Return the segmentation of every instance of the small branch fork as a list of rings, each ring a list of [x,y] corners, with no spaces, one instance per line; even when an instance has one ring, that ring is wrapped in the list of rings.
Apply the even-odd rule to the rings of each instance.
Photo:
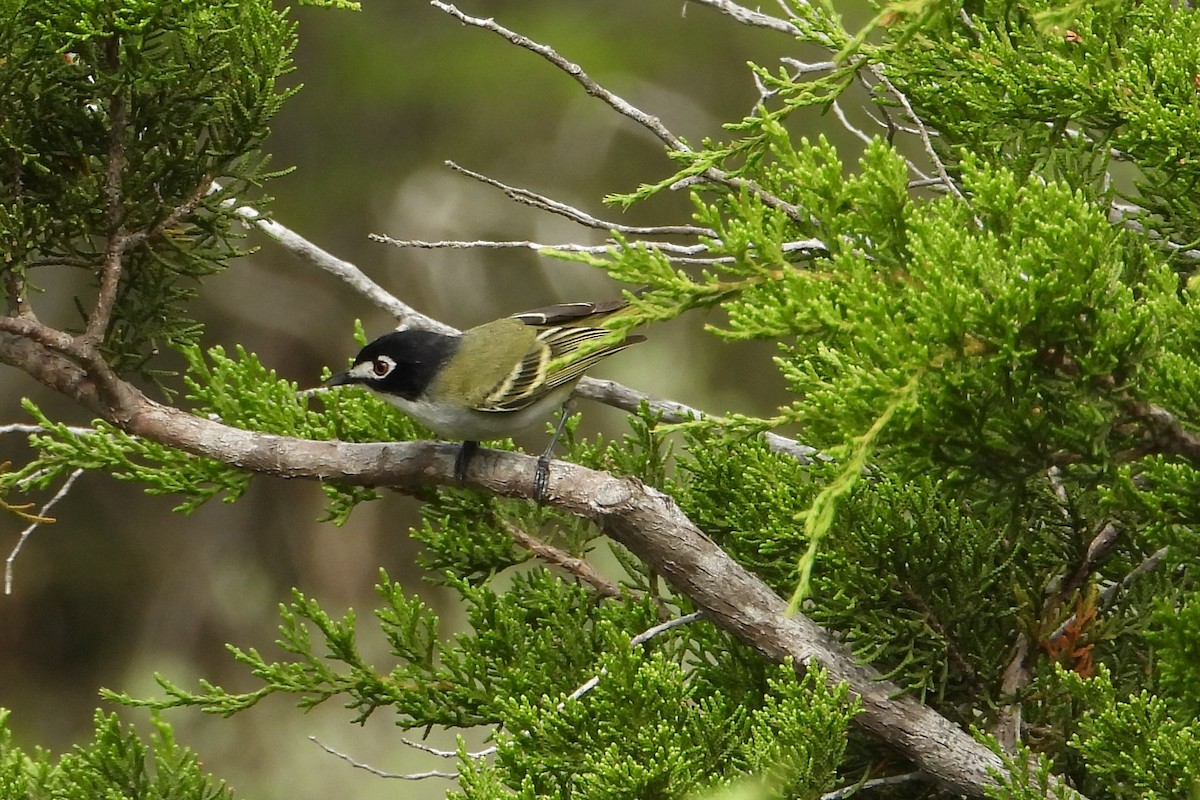
[[[44,522],[36,521],[23,530],[5,562],[4,589],[4,595],[11,595],[13,582],[15,561],[26,542],[34,532]],[[56,494],[43,505],[36,516],[45,519],[50,510],[69,493],[75,482],[85,470],[76,468],[66,479]]]
[[[673,151],[683,153],[694,152],[682,140],[677,137],[656,117],[641,110],[596,82],[578,65],[564,58],[549,46],[536,42],[489,19],[469,16],[453,5],[439,0],[431,0],[431,5],[456,18],[463,23],[496,33],[516,45],[539,55],[574,79],[589,96],[597,97],[620,114],[636,122],[651,133]],[[703,172],[703,178],[740,191],[747,191],[759,198],[764,204],[779,211],[798,221],[806,221],[808,217],[800,208],[770,193],[751,180],[731,175],[715,167],[710,167]]]

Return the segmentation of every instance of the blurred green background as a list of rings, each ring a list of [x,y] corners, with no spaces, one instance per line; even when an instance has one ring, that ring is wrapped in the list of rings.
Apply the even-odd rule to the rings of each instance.
[[[604,235],[523,206],[444,167],[444,160],[569,203],[600,217],[638,225],[688,222],[691,205],[685,193],[662,196],[626,212],[603,207],[601,197],[670,175],[673,167],[656,138],[596,100],[550,64],[488,32],[465,26],[424,2],[366,1],[360,14],[293,8],[301,29],[293,82],[305,85],[276,120],[268,147],[274,166],[297,169],[269,186],[276,219],[357,266],[418,310],[461,327],[546,303],[612,297],[619,289],[598,271],[519,250],[402,250],[367,240],[371,232],[403,239],[492,239],[600,243]],[[259,479],[237,505],[212,503],[187,518],[170,512],[174,502],[100,475],[85,475],[16,561],[14,594],[0,598],[0,705],[11,708],[19,744],[63,749],[88,736],[101,685],[143,696],[157,694],[154,671],[189,686],[201,675],[236,691],[256,686],[223,649],[226,641],[273,655],[277,607],[296,585],[334,613],[353,606],[365,622],[380,566],[439,609],[449,631],[458,617],[448,598],[421,580],[409,531],[416,505],[401,496],[362,506],[343,529],[317,524],[324,496],[311,484]],[[691,143],[722,135],[721,124],[750,113],[759,95],[745,62],[775,65],[785,55],[817,60],[828,55],[803,51],[784,34],[746,27],[703,7],[678,0],[473,0],[460,5],[466,13],[489,17],[555,49]],[[360,728],[346,724],[351,715],[334,703],[302,715],[287,698],[276,698],[227,721],[188,711],[167,714],[181,741],[199,751],[209,769],[246,798],[442,796],[452,783],[438,779],[409,784],[383,780],[325,754],[306,738],[311,735],[380,769],[398,772],[453,768],[450,763],[402,746],[386,712]],[[248,240],[261,249],[203,286],[200,312],[209,346],[242,344],[288,379],[315,386],[323,366],[338,366],[357,350],[351,332],[358,317],[372,336],[395,324],[383,312],[259,234]],[[695,314],[648,331],[652,341],[606,364],[598,374],[711,411],[767,414],[782,397],[766,344],[728,344],[702,331],[711,318]],[[28,395],[64,421],[84,423],[87,416],[8,369],[0,380],[0,422],[26,422],[18,399]],[[583,402],[584,432],[621,432],[621,414]],[[381,671],[390,668],[383,642],[364,624],[365,648]],[[7,556],[22,526],[0,517],[0,553]],[[0,461],[28,457],[20,436],[0,440]],[[804,120],[847,140],[848,134],[814,114]],[[453,735],[434,731],[430,743],[453,749]],[[122,712],[146,732],[145,715]]]

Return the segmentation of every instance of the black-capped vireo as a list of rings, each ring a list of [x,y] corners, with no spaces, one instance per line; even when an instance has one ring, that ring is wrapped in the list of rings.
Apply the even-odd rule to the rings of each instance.
[[[601,325],[628,305],[624,300],[562,304],[528,311],[471,328],[456,336],[425,330],[398,330],[380,336],[362,349],[349,369],[330,378],[327,385],[359,384],[379,395],[442,437],[464,441],[455,462],[455,478],[462,481],[478,442],[511,436],[543,422],[558,407],[563,412],[548,449],[539,457],[535,481],[535,497],[544,497],[551,454],[566,418],[566,404],[574,387],[586,370],[601,360],[645,339],[639,335],[619,336]]]

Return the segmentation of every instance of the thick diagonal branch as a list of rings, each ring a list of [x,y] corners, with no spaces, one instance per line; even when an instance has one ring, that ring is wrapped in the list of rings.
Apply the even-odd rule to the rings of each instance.
[[[831,683],[846,682],[863,704],[857,722],[899,751],[950,791],[979,797],[1004,769],[999,758],[946,718],[902,692],[873,668],[857,663],[847,649],[805,616],[788,617],[785,602],[758,578],[736,562],[698,529],[669,496],[638,482],[564,462],[553,462],[547,503],[587,519],[648,564],[701,609],[710,620],[774,662],[792,658],[798,667],[823,666]],[[17,365],[41,382],[63,392],[137,436],[250,471],[281,477],[395,488],[400,492],[453,483],[457,445],[425,442],[355,443],[304,440],[241,430],[152,401],[135,388],[122,382],[96,390],[83,366],[54,354],[54,341],[39,342],[11,333],[0,333],[0,362]],[[535,459],[521,454],[484,450],[473,463],[466,485],[501,496],[532,499]]]

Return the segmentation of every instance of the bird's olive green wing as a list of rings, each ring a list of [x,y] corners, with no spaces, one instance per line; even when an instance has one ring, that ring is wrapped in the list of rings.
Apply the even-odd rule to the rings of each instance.
[[[627,306],[624,300],[597,303],[574,303],[557,305],[522,313],[472,329],[464,334],[464,349],[475,341],[487,341],[490,361],[446,376],[447,381],[457,381],[461,387],[491,387],[490,389],[459,392],[459,396],[465,396],[473,409],[486,412],[515,412],[530,406],[547,395],[578,380],[587,370],[601,360],[643,339],[640,335],[621,338],[608,329],[588,326]],[[608,338],[610,343],[586,346]]]
[[[517,411],[532,404],[548,394],[573,383],[599,361],[643,339],[640,335],[628,337],[586,350],[577,358],[571,358],[572,354],[580,352],[586,344],[615,336],[607,329],[557,326],[540,330],[535,347],[487,397],[485,405],[478,408],[487,411]]]
[[[490,322],[464,332],[457,354],[436,379],[438,394],[456,397],[467,406],[482,409],[488,404],[487,398],[506,382],[514,370],[514,365],[521,365],[539,348],[536,330],[511,317]]]

